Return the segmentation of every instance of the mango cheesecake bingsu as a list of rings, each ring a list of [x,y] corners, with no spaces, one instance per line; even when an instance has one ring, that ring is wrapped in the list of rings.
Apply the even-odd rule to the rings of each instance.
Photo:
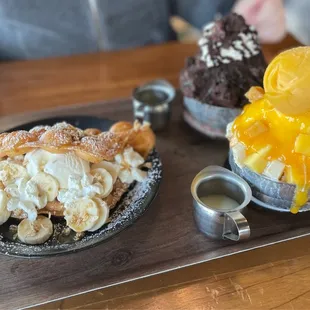
[[[297,213],[308,201],[308,196],[310,185],[310,93],[309,89],[310,77],[310,47],[301,47],[282,52],[269,64],[264,75],[264,89],[260,87],[252,87],[246,95],[251,103],[245,106],[241,115],[227,126],[227,136],[230,142],[231,160],[240,174],[245,177],[247,169],[261,176],[261,180],[266,179],[269,185],[261,185],[248,182],[255,188],[270,194],[269,186],[279,188],[277,200],[279,204],[285,204],[285,200],[290,199],[290,212]],[[290,187],[285,186],[292,184],[293,192],[289,193]]]

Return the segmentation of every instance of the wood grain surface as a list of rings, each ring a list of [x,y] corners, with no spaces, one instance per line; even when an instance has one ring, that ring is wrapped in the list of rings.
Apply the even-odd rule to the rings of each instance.
[[[151,208],[132,226],[115,237],[92,249],[65,256],[40,259],[22,259],[0,256],[3,286],[0,292],[0,299],[5,307],[10,308],[29,306],[29,302],[35,304],[57,299],[150,275],[210,260],[304,235],[310,234],[310,213],[294,215],[268,211],[251,207],[246,215],[251,227],[251,241],[236,243],[225,241],[212,241],[197,231],[192,216],[192,198],[190,192],[190,184],[196,173],[206,166],[215,164],[222,165],[227,157],[228,147],[226,141],[218,141],[208,140],[187,127],[182,120],[182,104],[180,96],[174,103],[173,118],[168,128],[157,135],[157,148],[162,158],[164,170],[164,176],[160,191]],[[131,101],[116,101],[112,104],[93,104],[28,115],[11,117],[9,123],[14,125],[35,118],[43,118],[50,114],[57,115],[74,114],[95,115],[111,119],[131,120]],[[0,120],[1,127],[7,124],[7,119]],[[16,289],[20,294],[15,294]]]
[[[81,298],[79,304],[71,305],[81,309],[129,309],[142,310],[146,309],[150,310],[167,309],[202,309],[211,310],[222,309],[239,310],[258,309],[301,310],[310,308],[310,294],[309,285],[310,277],[308,271],[310,267],[309,256],[299,258],[285,261],[278,261],[274,263],[268,263],[263,265],[237,272],[233,272],[194,281],[190,283],[186,283],[154,290],[147,293],[127,295],[112,299],[108,298],[104,301],[104,295],[101,295],[101,301],[97,303],[94,299],[86,305]],[[61,307],[70,305],[70,303],[63,303]]]
[[[120,309],[162,310],[171,309],[179,310],[192,309],[196,310],[249,309],[294,309],[298,310],[310,308],[310,300],[308,283],[310,279],[309,266],[310,261],[309,257],[310,249],[303,247],[305,243],[310,241],[309,237],[278,244],[271,247],[263,248],[227,257],[164,274],[147,278],[86,294],[40,306],[38,309]],[[300,258],[291,258],[298,255]],[[294,249],[291,253],[288,249]]]

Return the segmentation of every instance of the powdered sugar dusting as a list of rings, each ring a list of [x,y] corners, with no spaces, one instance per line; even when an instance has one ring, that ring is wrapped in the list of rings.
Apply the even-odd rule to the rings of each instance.
[[[66,132],[66,133],[71,135],[74,141],[78,141],[79,140],[84,136],[84,132],[82,129],[75,127],[70,124],[69,124],[66,122],[59,122],[61,123],[56,123],[56,124],[52,126],[52,130],[58,131],[61,132]]]
[[[82,145],[86,147],[89,152],[94,153],[98,153],[100,152],[102,147],[101,146],[98,142],[100,142],[100,138],[97,136],[87,136],[83,138],[82,137],[81,143],[82,141]]]
[[[125,139],[126,137],[120,134],[115,134],[111,132],[104,132],[96,136],[86,136],[81,139],[80,147],[84,150],[101,158],[108,160],[112,160],[116,154],[120,153],[124,148],[126,144],[127,139]]]
[[[20,145],[24,143],[29,141],[33,141],[35,138],[35,136],[27,131],[22,130],[20,131],[14,131],[10,133],[3,133],[2,135],[1,144],[2,148],[7,149],[11,149]]]
[[[110,222],[94,233],[88,232],[81,239],[76,241],[76,233],[72,231],[68,233],[68,231],[63,220],[58,221],[54,218],[51,219],[54,223],[54,233],[51,239],[42,245],[25,245],[13,239],[13,235],[9,233],[9,226],[15,223],[14,220],[10,220],[0,227],[0,252],[4,254],[29,257],[34,256],[45,256],[81,250],[95,245],[102,241],[107,239],[116,234],[134,222],[145,210],[150,204],[157,193],[162,174],[162,165],[158,153],[154,150],[147,161],[152,163],[152,166],[148,172],[148,176],[143,182],[133,184],[110,214]]]
[[[80,139],[84,136],[84,132],[80,129],[69,124],[65,122],[60,122],[62,123],[57,123],[45,132],[44,132],[40,138],[40,140],[44,142],[54,146],[66,144],[69,144],[76,141],[80,141]]]

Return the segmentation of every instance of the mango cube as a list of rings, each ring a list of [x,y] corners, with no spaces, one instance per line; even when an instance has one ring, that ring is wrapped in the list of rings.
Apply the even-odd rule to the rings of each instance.
[[[267,125],[260,121],[255,121],[245,132],[245,134],[251,138],[257,137],[258,136],[263,133],[268,131],[269,129]]]
[[[245,95],[246,98],[249,99],[250,102],[253,102],[262,99],[264,97],[264,93],[265,93],[263,88],[262,87],[254,86],[249,89],[249,90]]]
[[[245,159],[244,164],[249,168],[254,171],[258,173],[262,173],[266,167],[268,162],[266,159],[267,156],[271,149],[271,147],[272,146],[268,145],[267,146],[257,152],[254,153],[250,155]]]
[[[306,134],[299,134],[295,141],[294,151],[297,153],[304,154],[302,155],[310,156],[310,135]]]

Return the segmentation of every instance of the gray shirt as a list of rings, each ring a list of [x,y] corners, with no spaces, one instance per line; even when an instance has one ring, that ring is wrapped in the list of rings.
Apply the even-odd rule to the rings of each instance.
[[[101,50],[115,50],[159,43],[175,39],[175,34],[169,24],[169,17],[173,15],[179,15],[199,29],[207,22],[212,21],[218,12],[225,14],[229,12],[235,0],[0,0],[0,60],[19,59],[30,59],[54,56],[60,56],[83,53],[94,52]]]
[[[287,30],[292,34],[302,43],[306,45],[310,45],[310,17],[309,19],[310,11],[310,0],[284,0],[285,8],[286,22]]]

